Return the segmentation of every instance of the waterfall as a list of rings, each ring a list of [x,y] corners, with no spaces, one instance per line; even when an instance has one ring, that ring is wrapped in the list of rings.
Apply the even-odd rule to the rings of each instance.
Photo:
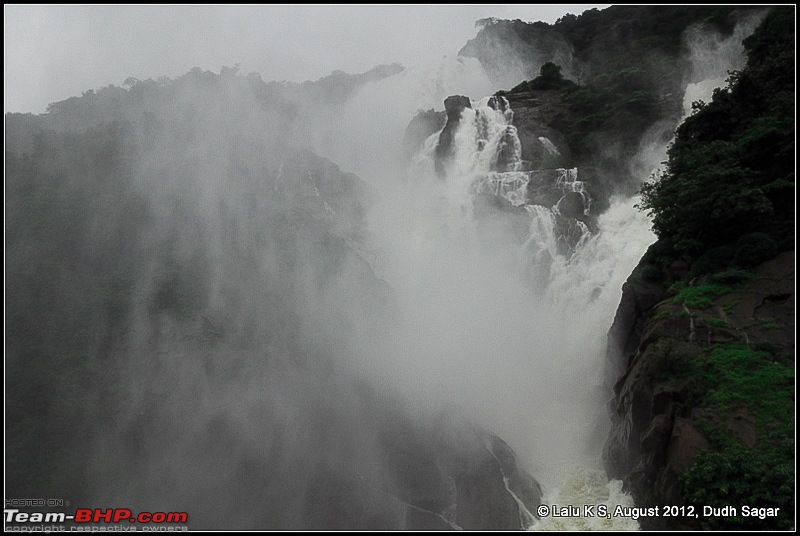
[[[544,137],[539,137],[538,139],[550,156],[560,156],[560,152],[552,142],[548,138]]]
[[[512,112],[505,99],[482,99],[463,111],[443,180],[432,171],[438,134],[431,135],[415,158],[407,189],[373,211],[373,228],[381,241],[383,254],[376,271],[396,289],[403,314],[388,339],[393,340],[394,380],[408,386],[406,395],[429,407],[454,410],[504,438],[518,454],[520,463],[542,483],[546,501],[556,501],[566,486],[582,487],[581,480],[591,480],[599,495],[592,501],[630,504],[616,482],[608,482],[602,475],[600,457],[607,430],[606,404],[611,395],[603,386],[606,335],[620,299],[622,285],[653,238],[646,216],[634,209],[635,199],[613,199],[609,210],[599,216],[594,234],[583,221],[561,215],[558,202],[550,206],[529,198],[529,181],[545,182],[556,192],[588,195],[576,169],[524,170]],[[506,201],[508,209],[485,208],[486,197]],[[608,527],[631,528],[621,521]],[[569,242],[564,235],[568,232],[578,237]]]

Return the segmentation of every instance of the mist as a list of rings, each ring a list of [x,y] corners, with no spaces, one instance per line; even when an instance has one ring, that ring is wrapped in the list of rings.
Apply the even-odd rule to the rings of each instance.
[[[9,6],[4,6],[4,37],[5,111],[43,113],[48,104],[112,84],[120,85],[130,77],[142,79],[180,76],[195,67],[214,70],[240,63],[243,73],[259,72],[268,80],[316,80],[334,71],[363,72],[377,65],[397,62],[406,65],[455,54],[465,41],[475,35],[475,21],[488,16],[552,22],[565,13],[580,13],[592,5],[526,6],[522,5],[414,6],[142,6]]]
[[[16,496],[62,497],[80,506],[189,513],[190,528],[288,529],[531,528],[533,508],[580,481],[596,482],[599,500],[630,504],[630,498],[601,474],[600,453],[608,431],[605,341],[624,283],[655,235],[624,187],[609,197],[607,211],[592,213],[580,168],[535,168],[523,159],[513,113],[487,70],[477,58],[421,54],[414,45],[389,59],[366,46],[383,26],[349,20],[357,15],[346,9],[316,35],[315,51],[342,31],[366,30],[347,55],[337,47],[310,63],[302,57],[307,42],[294,43],[273,20],[282,61],[293,70],[268,69],[253,75],[254,57],[215,56],[205,61],[242,65],[209,72],[186,63],[122,65],[134,79],[49,105],[47,116],[7,117],[7,371],[11,379],[7,458],[9,490]],[[419,110],[440,110],[451,95],[461,95],[470,105],[452,116],[452,145],[444,158],[437,151],[445,125],[434,129],[409,159],[402,144],[409,122]],[[711,70],[702,50],[722,51],[736,69],[744,29],[724,41],[704,34],[689,35],[692,75],[686,95],[720,75],[721,61]],[[674,121],[654,124],[619,182],[638,183],[663,159]],[[6,95],[6,108],[42,110],[42,100],[61,98],[40,90],[24,100],[20,86]],[[216,29],[208,14],[245,23],[220,7],[179,13]],[[173,48],[204,52],[192,46],[197,26],[165,39]],[[115,18],[105,10],[89,10],[78,22],[91,28]],[[556,202],[532,202],[525,191],[537,179]],[[242,42],[249,46],[259,39],[253,20],[242,27]],[[489,8],[473,5],[457,15],[471,23]],[[583,199],[580,214],[569,216],[566,198]],[[441,35],[442,46],[467,40],[455,31]],[[96,44],[101,51],[115,26],[104,25]],[[60,75],[42,62],[40,80]],[[419,11],[397,26],[414,27]],[[396,8],[368,13],[390,18]],[[150,21],[145,8],[128,12]]]
[[[749,13],[737,24],[732,34],[728,36],[722,36],[714,32],[695,29],[685,37],[690,52],[689,59],[692,69],[690,82],[687,87],[684,99],[684,115],[688,116],[692,110],[692,103],[699,100],[710,101],[714,88],[723,87],[730,73],[743,68],[746,58],[741,44],[743,39],[749,36],[766,15],[766,11]]]

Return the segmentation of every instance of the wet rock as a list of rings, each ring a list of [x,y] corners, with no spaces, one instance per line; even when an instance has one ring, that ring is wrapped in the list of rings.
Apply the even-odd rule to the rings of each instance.
[[[565,217],[577,219],[582,218],[586,209],[585,195],[578,192],[566,192],[563,197],[559,201],[557,206],[561,215]]]
[[[404,530],[423,530],[436,527],[460,528],[466,530],[517,530],[523,527],[519,506],[509,489],[534,513],[541,501],[540,484],[518,466],[514,451],[501,439],[478,429],[456,425],[421,428],[402,415],[398,414],[388,420],[386,429],[381,440],[393,478],[392,494],[407,509]]]
[[[406,162],[410,162],[415,154],[421,149],[426,139],[443,128],[447,120],[447,114],[443,111],[436,111],[432,110],[422,111],[418,112],[411,121],[406,129],[402,144],[404,158]]]
[[[711,409],[698,405],[697,386],[689,382],[693,362],[701,357],[714,343],[733,342],[774,349],[776,361],[794,353],[794,317],[788,313],[794,309],[794,253],[787,252],[757,267],[754,278],[719,298],[707,309],[690,311],[695,326],[694,339],[689,338],[690,317],[682,306],[664,298],[666,292],[662,286],[643,281],[636,269],[623,288],[623,296],[609,335],[608,358],[609,382],[614,382],[614,399],[611,404],[612,426],[603,454],[604,463],[610,476],[622,479],[639,507],[683,503],[681,478],[692,466],[700,454],[713,448],[700,423],[724,430],[745,446],[758,448],[760,439],[757,418],[744,406]],[[642,519],[642,527],[647,529],[675,527],[664,520]],[[682,274],[685,266],[672,265],[669,270]],[[724,319],[725,326],[715,325],[709,318]]]
[[[446,115],[447,119],[445,125],[440,134],[439,140],[435,152],[435,166],[437,174],[441,177],[446,177],[445,164],[447,160],[452,156],[452,149],[453,139],[462,115],[463,110],[471,107],[471,101],[467,96],[448,96],[444,102]]]

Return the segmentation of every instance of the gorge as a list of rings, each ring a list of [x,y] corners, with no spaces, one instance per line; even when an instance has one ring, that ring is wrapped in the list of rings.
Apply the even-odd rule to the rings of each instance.
[[[188,513],[190,529],[423,530],[786,528],[793,526],[794,267],[793,80],[794,8],[617,6],[545,24],[486,19],[458,56],[416,66],[386,65],[355,76],[340,71],[311,83],[264,82],[259,74],[196,69],[173,80],[132,80],[51,104],[45,115],[6,113],[6,431],[7,497],[62,497],[77,506]],[[645,512],[657,505],[730,505],[782,509],[774,518],[553,515],[541,506],[605,505],[610,512]],[[724,491],[711,477],[751,459],[752,467],[724,475]]]

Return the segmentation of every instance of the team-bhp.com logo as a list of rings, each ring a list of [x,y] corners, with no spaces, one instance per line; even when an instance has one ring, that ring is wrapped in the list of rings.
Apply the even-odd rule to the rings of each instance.
[[[5,522],[10,523],[63,523],[68,521],[76,523],[153,523],[157,524],[168,523],[187,523],[188,517],[187,512],[141,512],[135,515],[130,509],[124,508],[95,509],[83,508],[78,508],[73,515],[68,515],[62,512],[36,512],[30,513],[7,507],[4,511]]]

